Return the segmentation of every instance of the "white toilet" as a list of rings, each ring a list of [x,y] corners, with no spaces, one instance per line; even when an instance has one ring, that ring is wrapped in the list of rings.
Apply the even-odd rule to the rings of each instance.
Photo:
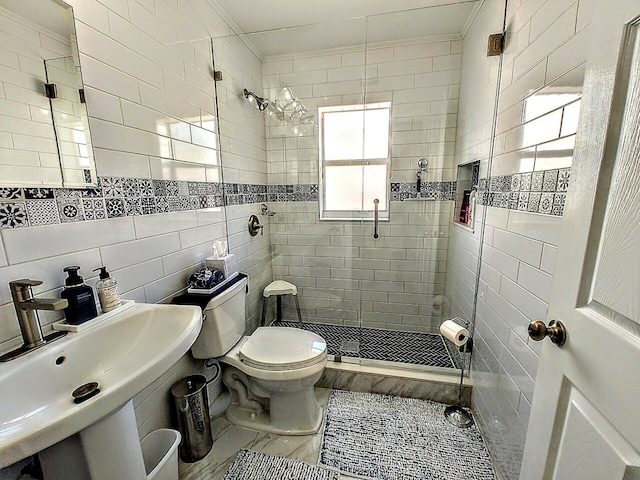
[[[196,359],[217,358],[223,365],[223,381],[232,393],[233,401],[226,413],[228,420],[237,425],[272,433],[292,435],[303,435],[317,433],[322,421],[322,409],[317,402],[314,391],[314,384],[320,379],[327,362],[326,340],[316,334],[296,328],[278,327],[260,327],[251,336],[244,336],[245,326],[245,295],[247,283],[247,276],[239,275],[224,286],[222,291],[210,300],[204,310],[205,317],[201,331],[191,350]]]

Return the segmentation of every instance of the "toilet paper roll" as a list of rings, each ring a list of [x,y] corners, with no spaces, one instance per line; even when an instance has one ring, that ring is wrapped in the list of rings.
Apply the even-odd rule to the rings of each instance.
[[[465,344],[469,337],[469,333],[467,329],[459,325],[455,322],[451,320],[447,320],[441,324],[440,328],[440,332],[444,338],[446,338],[452,342],[457,346],[461,346]]]

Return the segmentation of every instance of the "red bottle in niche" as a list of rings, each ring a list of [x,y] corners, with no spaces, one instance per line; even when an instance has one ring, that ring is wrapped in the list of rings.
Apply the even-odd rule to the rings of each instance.
[[[470,208],[469,200],[470,198],[471,190],[464,190],[462,204],[460,210],[459,219],[460,223],[468,224],[469,220]]]

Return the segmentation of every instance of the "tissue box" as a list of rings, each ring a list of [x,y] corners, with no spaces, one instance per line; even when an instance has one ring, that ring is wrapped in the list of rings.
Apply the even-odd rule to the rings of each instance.
[[[211,257],[206,258],[206,264],[208,268],[218,270],[224,273],[226,279],[231,277],[238,272],[237,271],[235,263],[234,254],[227,254],[226,256],[217,258]]]

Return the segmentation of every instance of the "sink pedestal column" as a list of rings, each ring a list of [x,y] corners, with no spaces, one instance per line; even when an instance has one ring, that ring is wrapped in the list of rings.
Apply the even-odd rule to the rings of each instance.
[[[147,480],[132,400],[123,407],[74,435],[39,453],[46,480],[111,480],[116,479]]]

